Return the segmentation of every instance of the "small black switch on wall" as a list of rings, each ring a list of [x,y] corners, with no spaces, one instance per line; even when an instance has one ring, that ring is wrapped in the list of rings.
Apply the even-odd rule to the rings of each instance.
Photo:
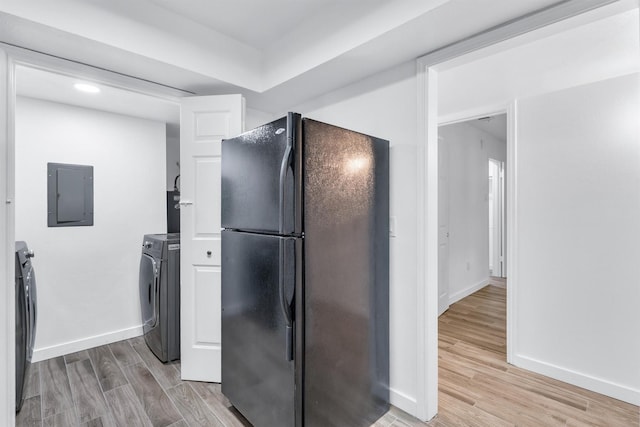
[[[53,163],[47,163],[48,227],[93,226],[93,166]]]

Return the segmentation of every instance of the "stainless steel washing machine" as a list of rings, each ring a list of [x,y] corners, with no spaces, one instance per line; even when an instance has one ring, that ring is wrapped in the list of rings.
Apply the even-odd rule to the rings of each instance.
[[[140,266],[139,287],[143,327],[145,340],[149,348],[163,363],[180,358],[180,233],[169,234],[150,234],[144,236]]]
[[[23,404],[25,388],[30,369],[34,346],[36,327],[36,287],[35,272],[30,259],[35,256],[24,241],[17,241],[15,245],[15,333],[16,343],[15,347],[16,379],[16,412],[20,410]]]

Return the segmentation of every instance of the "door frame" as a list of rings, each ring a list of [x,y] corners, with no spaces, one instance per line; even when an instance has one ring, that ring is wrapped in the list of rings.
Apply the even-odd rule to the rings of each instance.
[[[517,351],[516,299],[518,279],[517,196],[516,190],[517,178],[517,100],[505,104],[491,105],[447,117],[438,117],[438,73],[448,67],[488,56],[539,38],[539,30],[552,24],[560,23],[564,31],[579,24],[568,19],[597,9],[603,10],[608,4],[624,9],[633,3],[637,8],[637,1],[619,0],[569,0],[506,23],[429,53],[417,59],[417,173],[416,190],[417,212],[417,290],[416,366],[417,382],[415,415],[422,420],[429,420],[437,414],[438,402],[438,189],[438,126],[442,123],[483,116],[488,113],[507,112],[507,167],[506,186],[507,258],[509,277],[509,292],[507,298],[507,362],[511,363]],[[603,11],[603,17],[612,12]]]
[[[196,94],[187,91],[140,79],[108,70],[26,49],[0,42],[0,66],[5,67],[4,61],[6,58],[6,68],[0,71],[0,88],[6,85],[6,100],[0,108],[0,176],[4,176],[5,184],[0,187],[0,199],[4,200],[5,209],[0,213],[0,239],[5,238],[0,243],[0,271],[5,283],[14,283],[15,202],[15,121],[16,91],[16,70],[18,66],[28,67],[63,75],[81,78],[85,80],[142,94],[175,103],[179,108],[180,98]],[[7,344],[4,351],[0,353],[0,381],[3,385],[0,389],[0,425],[15,425],[15,292],[13,286],[5,286],[0,293],[4,301],[3,306],[5,315],[0,317],[0,342]]]

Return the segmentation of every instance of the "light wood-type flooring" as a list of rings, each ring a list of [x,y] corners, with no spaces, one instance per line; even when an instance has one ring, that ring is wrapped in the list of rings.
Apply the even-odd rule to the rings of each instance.
[[[639,407],[506,364],[506,287],[490,285],[454,304],[439,318],[439,413],[433,425],[453,426],[458,425],[481,426],[577,426],[636,427],[640,425]],[[501,285],[499,278],[496,284]]]
[[[505,288],[488,286],[454,305],[439,319],[439,415],[429,423],[422,423],[397,408],[393,408],[373,427],[458,426],[619,426],[630,427],[640,425],[640,415],[637,407],[508,365],[505,360]],[[127,340],[33,364],[23,407],[16,420],[17,426],[80,426],[84,427],[113,426],[135,427],[140,426],[215,426],[240,427],[249,425],[221,393],[219,384],[180,381],[179,362],[161,364],[147,347],[142,337]]]

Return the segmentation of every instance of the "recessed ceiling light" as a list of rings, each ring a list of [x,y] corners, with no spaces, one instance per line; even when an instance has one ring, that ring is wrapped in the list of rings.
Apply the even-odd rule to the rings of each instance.
[[[88,93],[99,93],[100,89],[96,86],[90,84],[82,83],[78,83],[74,84],[74,86],[77,90]]]

